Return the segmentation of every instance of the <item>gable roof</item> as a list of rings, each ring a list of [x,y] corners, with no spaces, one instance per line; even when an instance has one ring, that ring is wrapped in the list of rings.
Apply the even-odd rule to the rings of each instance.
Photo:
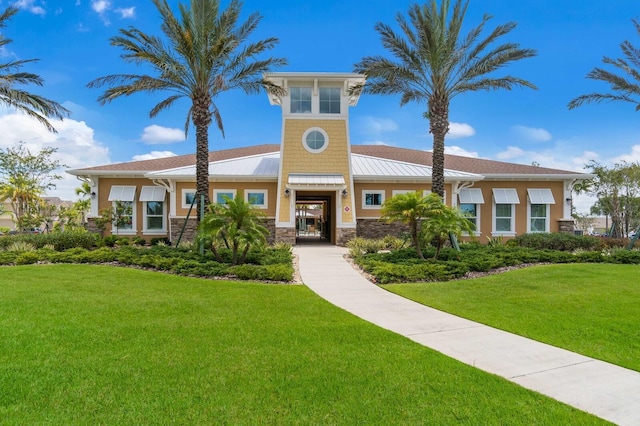
[[[579,178],[586,179],[592,175],[577,172],[476,158],[445,154],[445,169],[449,174],[460,173],[460,178],[465,178],[464,174],[482,175],[488,178],[509,176],[514,177],[567,178],[565,179]],[[176,177],[195,176],[195,153],[165,158],[119,163],[70,170],[66,171],[73,175],[151,175],[168,178],[174,176],[170,172],[176,172]],[[352,145],[351,150],[355,176],[376,176],[380,173],[369,174],[366,170],[365,164],[372,159],[384,159],[376,165],[384,170],[384,165],[404,168],[408,170],[412,167],[432,167],[432,152],[384,145]],[[230,160],[237,160],[228,165],[250,167],[250,163],[258,157],[271,158],[275,154],[279,158],[280,144],[264,144],[209,152],[209,163],[215,163],[215,167],[210,167],[210,172],[215,175],[221,174],[217,167]],[[275,176],[270,171],[262,170],[261,176]],[[235,172],[228,175],[239,175]],[[384,160],[394,162],[388,164]],[[402,167],[398,163],[406,163]],[[252,161],[247,159],[255,157]]]

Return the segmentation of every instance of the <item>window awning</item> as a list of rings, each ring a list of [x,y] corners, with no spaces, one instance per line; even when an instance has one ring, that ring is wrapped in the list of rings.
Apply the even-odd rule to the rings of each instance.
[[[135,196],[136,186],[123,186],[115,185],[112,186],[109,194],[108,201],[134,201]]]
[[[161,202],[165,200],[166,189],[162,187],[158,186],[143,186],[141,192],[140,197],[140,201],[145,202]]]
[[[493,191],[494,200],[496,204],[518,204],[520,203],[518,195],[516,189],[512,188],[494,188]]]
[[[344,175],[332,174],[313,174],[289,173],[288,184],[292,187],[326,188],[337,189],[345,187]]]
[[[546,188],[542,189],[527,189],[529,198],[531,204],[555,204],[555,200],[552,193],[551,189]]]
[[[459,195],[459,199],[461,204],[484,204],[484,200],[481,188],[466,188],[460,190]]]

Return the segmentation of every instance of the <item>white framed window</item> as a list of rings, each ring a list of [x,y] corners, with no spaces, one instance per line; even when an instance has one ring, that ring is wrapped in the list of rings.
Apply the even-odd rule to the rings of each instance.
[[[555,200],[552,192],[549,188],[535,189],[531,188],[527,189],[529,202],[528,215],[528,227],[527,232],[536,233],[550,231],[550,221],[549,217],[550,211],[550,204],[555,204]]]
[[[214,203],[221,204],[227,204],[226,198],[235,199],[236,193],[237,191],[234,189],[214,189],[213,192],[213,198],[212,202]]]
[[[246,189],[244,192],[245,201],[253,206],[257,208],[264,209],[268,207],[268,190],[250,189]]]
[[[474,226],[475,233],[480,234],[480,213],[481,209],[480,205],[484,204],[484,200],[482,190],[478,188],[465,188],[460,190],[458,195],[459,201],[459,206],[460,210]]]
[[[113,200],[112,205],[113,212],[112,219],[112,233],[129,235],[138,233],[133,224],[136,222],[136,203],[132,201]]]
[[[380,209],[385,200],[385,190],[362,190],[362,209]]]
[[[166,203],[163,201],[150,201],[144,203],[144,219],[143,232],[150,233],[166,233],[165,219],[166,215]]]
[[[312,113],[312,87],[290,87],[290,110],[292,114],[302,113]]]
[[[197,190],[195,189],[182,189],[181,194],[181,207],[184,208],[189,208],[195,200],[197,192]],[[193,206],[196,207],[196,205],[194,202]]]
[[[500,235],[515,235],[515,206],[520,203],[518,195],[516,190],[512,188],[493,188],[493,195],[494,200],[493,209],[493,234]]]
[[[302,140],[302,144],[305,149],[309,152],[315,154],[323,152],[328,146],[329,140],[327,133],[322,129],[317,127],[313,127],[306,130],[303,135]]]
[[[137,232],[134,225],[136,222],[136,203],[134,202],[136,189],[136,186],[125,186],[115,185],[111,187],[108,200],[112,202],[112,233],[119,234],[134,234]]]
[[[319,108],[321,114],[340,114],[341,92],[341,88],[336,88],[320,87],[319,90]]]

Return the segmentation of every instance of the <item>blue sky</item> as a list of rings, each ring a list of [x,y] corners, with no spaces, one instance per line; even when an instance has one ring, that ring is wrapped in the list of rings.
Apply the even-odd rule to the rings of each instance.
[[[620,57],[620,44],[625,38],[640,47],[640,39],[631,21],[639,16],[638,0],[496,0],[484,1],[472,0],[465,21],[469,27],[477,25],[484,13],[494,16],[487,28],[513,20],[519,25],[501,41],[518,42],[522,47],[536,49],[539,55],[515,64],[500,72],[531,80],[540,90],[518,89],[511,91],[469,93],[453,99],[450,110],[451,132],[446,142],[449,153],[527,164],[534,162],[546,167],[582,171],[590,159],[608,165],[624,160],[640,161],[640,117],[631,104],[588,105],[569,112],[566,105],[573,98],[584,93],[607,90],[606,85],[584,78],[593,67],[601,65],[602,56]],[[54,136],[24,117],[6,109],[0,110],[0,148],[14,145],[23,140],[32,150],[46,145],[58,147],[59,159],[70,168],[195,152],[193,129],[185,141],[182,131],[188,106],[182,102],[151,120],[147,114],[160,97],[137,94],[102,107],[96,102],[101,90],[85,87],[93,79],[110,74],[143,72],[135,66],[120,60],[120,51],[108,44],[119,29],[134,26],[150,34],[160,34],[158,13],[150,0],[0,0],[0,9],[13,4],[21,9],[3,32],[14,41],[1,52],[3,60],[39,58],[38,62],[24,68],[45,78],[44,87],[28,87],[30,91],[59,101],[72,111],[70,119],[53,123],[60,132]],[[374,29],[375,22],[394,24],[396,12],[405,14],[412,1],[367,0],[277,1],[245,0],[243,13],[259,12],[264,18],[254,35],[255,39],[275,36],[281,41],[270,55],[288,58],[289,66],[278,71],[303,72],[350,72],[362,56],[386,54]],[[432,144],[427,122],[422,118],[424,105],[411,104],[400,108],[399,98],[365,95],[350,112],[352,144],[383,144],[416,149],[430,149]],[[210,149],[222,149],[280,141],[281,113],[278,107],[270,106],[265,94],[248,96],[241,92],[230,92],[217,99],[225,127],[225,140],[213,126],[210,130]],[[51,194],[74,200],[73,190],[79,183],[71,177],[66,177]],[[590,201],[582,200],[577,208],[586,212]]]

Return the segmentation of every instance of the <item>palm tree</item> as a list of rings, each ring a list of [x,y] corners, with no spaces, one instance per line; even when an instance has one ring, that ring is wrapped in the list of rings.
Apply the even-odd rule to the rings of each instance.
[[[399,221],[409,226],[412,242],[420,259],[424,259],[419,236],[419,226],[420,220],[428,216],[430,211],[435,208],[441,203],[440,198],[432,194],[427,197],[423,197],[418,191],[395,195],[388,199],[383,203],[381,211],[381,218],[389,223]]]
[[[23,175],[9,176],[4,183],[0,183],[0,200],[9,200],[12,207],[12,212],[14,216],[17,229],[22,230],[35,226],[39,221],[36,217],[43,190],[36,180]]]
[[[508,43],[493,46],[494,42],[514,29],[515,23],[500,24],[484,38],[480,39],[484,26],[492,18],[486,14],[479,25],[475,27],[464,37],[460,35],[469,1],[456,0],[450,16],[450,0],[442,0],[439,10],[437,0],[432,0],[429,4],[411,6],[408,13],[409,21],[399,14],[395,18],[403,33],[398,34],[388,25],[378,22],[375,27],[381,38],[382,44],[396,59],[390,59],[380,56],[365,57],[355,67],[355,72],[366,74],[368,82],[363,90],[372,94],[401,95],[400,106],[410,102],[426,103],[427,109],[423,115],[429,120],[430,132],[433,136],[433,159],[432,190],[440,196],[444,196],[444,138],[449,129],[449,102],[458,94],[483,90],[511,89],[517,86],[537,89],[531,82],[512,76],[492,77],[492,73],[512,62],[535,56],[536,52],[530,49],[521,49],[518,44]]]
[[[629,102],[635,105],[635,111],[640,110],[640,101],[638,97],[640,93],[640,64],[640,51],[626,39],[620,46],[625,58],[613,59],[605,56],[602,61],[605,65],[611,65],[619,71],[619,74],[612,71],[608,71],[597,67],[587,74],[586,78],[602,81],[609,84],[612,93],[592,93],[579,96],[569,102],[568,108],[573,109],[587,103],[599,103],[603,101],[620,101]],[[636,20],[632,20],[637,32],[640,36],[640,23]]]
[[[250,247],[266,243],[266,237],[269,233],[268,229],[261,223],[265,215],[243,199],[239,194],[234,199],[226,197],[226,204],[213,204],[209,206],[209,211],[200,223],[199,228],[199,239],[207,241],[218,261],[222,263],[222,258],[217,246],[220,242],[231,251],[233,265],[244,263]]]
[[[14,108],[19,111],[24,113],[40,122],[50,131],[55,133],[56,131],[47,118],[55,118],[62,119],[69,115],[69,111],[58,103],[40,96],[32,94],[22,89],[16,88],[17,85],[34,84],[38,86],[42,86],[44,81],[41,77],[35,74],[20,71],[23,65],[37,61],[37,59],[29,59],[25,60],[13,60],[4,63],[0,63],[0,104]],[[6,27],[7,23],[19,10],[15,7],[10,5],[4,12],[0,14],[0,29]],[[3,48],[13,41],[7,38],[2,34],[0,34],[0,48]]]
[[[165,39],[155,36],[148,35],[133,27],[120,30],[120,35],[112,38],[111,45],[124,49],[122,57],[126,62],[150,65],[157,75],[116,74],[99,78],[89,83],[89,87],[110,86],[99,98],[100,104],[105,104],[117,98],[140,92],[152,93],[161,91],[168,92],[169,96],[154,106],[150,112],[152,118],[182,98],[187,98],[190,102],[185,124],[185,137],[191,122],[196,130],[196,187],[198,194],[205,196],[205,205],[209,203],[209,191],[208,154],[209,150],[208,129],[214,119],[224,138],[224,129],[220,112],[215,102],[216,97],[226,91],[238,88],[249,94],[264,90],[282,90],[263,79],[263,74],[275,67],[286,65],[286,60],[281,58],[257,59],[259,55],[274,47],[278,41],[275,37],[249,43],[247,39],[257,27],[261,19],[259,14],[253,13],[244,22],[240,23],[241,4],[240,0],[232,0],[225,10],[221,10],[219,0],[191,0],[189,6],[179,3],[180,15],[176,16],[165,0],[152,0],[162,18],[161,29]]]

